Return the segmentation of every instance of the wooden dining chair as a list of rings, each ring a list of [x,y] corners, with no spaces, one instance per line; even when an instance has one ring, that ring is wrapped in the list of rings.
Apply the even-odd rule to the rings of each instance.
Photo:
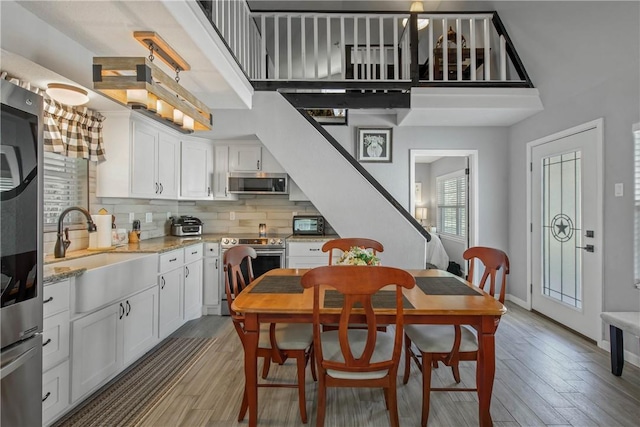
[[[477,361],[478,355],[478,340],[471,327],[455,325],[406,325],[405,330],[405,362],[403,384],[407,384],[410,373],[410,363],[412,358],[421,370],[423,381],[423,394],[421,423],[423,427],[428,423],[430,391],[476,391],[478,388],[431,388],[431,367],[437,368],[439,362],[451,367],[455,382],[460,384],[459,361]],[[506,285],[506,277],[509,273],[509,258],[502,250],[486,247],[473,247],[466,250],[463,254],[464,260],[470,260],[470,268],[467,280],[473,284],[477,258],[484,266],[484,272],[478,286],[495,298],[497,279],[501,275],[501,284],[498,300],[504,304]],[[412,343],[418,348],[420,355],[415,354],[412,348]]]
[[[313,333],[319,379],[318,396],[317,427],[324,426],[326,406],[326,387],[379,387],[383,388],[391,425],[395,427],[399,425],[397,407],[396,376],[402,347],[403,321],[402,288],[411,288],[415,286],[415,279],[406,271],[390,267],[350,266],[326,266],[314,268],[303,275],[301,280],[304,288],[313,288]],[[372,295],[386,285],[395,285],[392,307],[397,311],[394,334],[381,332],[376,329],[376,316],[372,303]],[[338,330],[322,331],[320,301],[327,301],[327,294],[322,294],[321,289],[334,288],[342,298],[339,325]],[[366,329],[350,329],[349,324],[353,314],[364,318]]]
[[[257,356],[263,358],[262,378],[266,380],[270,368],[271,360],[282,365],[289,357],[297,359],[297,384],[284,384],[278,383],[258,384],[258,387],[297,387],[301,417],[302,423],[307,423],[305,384],[305,369],[310,359],[313,380],[317,380],[314,359],[313,337],[312,326],[308,324],[279,324],[260,324],[260,331]],[[248,246],[235,246],[225,252],[223,260],[225,276],[225,288],[229,310],[235,328],[244,348],[246,335],[244,327],[244,316],[232,310],[232,303],[235,298],[254,278],[251,260],[257,257],[256,250]],[[238,418],[238,421],[242,421],[246,414],[248,407],[247,394],[245,389]],[[241,266],[244,261],[246,265],[247,279],[243,275]]]
[[[375,255],[379,252],[383,252],[384,248],[382,244],[375,240],[367,238],[338,238],[326,242],[322,247],[322,252],[329,252],[329,258],[328,265],[333,265],[333,253],[335,249],[345,252],[352,248],[354,246],[372,250],[373,255]]]

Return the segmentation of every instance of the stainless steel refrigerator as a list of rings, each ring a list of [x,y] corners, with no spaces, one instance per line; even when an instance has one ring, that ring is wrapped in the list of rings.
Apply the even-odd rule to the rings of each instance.
[[[42,330],[43,326],[42,271],[42,128],[42,98],[34,93],[1,79],[0,94],[1,100],[0,137],[0,264],[1,299],[0,312],[1,381],[0,426],[5,427],[42,426]]]

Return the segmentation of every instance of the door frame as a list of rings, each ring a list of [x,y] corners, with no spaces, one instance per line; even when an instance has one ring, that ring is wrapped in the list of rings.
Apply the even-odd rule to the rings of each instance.
[[[468,219],[469,232],[468,239],[468,246],[471,247],[477,245],[479,228],[478,221],[479,204],[478,193],[478,178],[479,174],[478,167],[478,150],[460,149],[410,149],[409,182],[409,208],[410,212],[415,212],[415,195],[414,188],[416,156],[423,156],[460,157],[467,157],[470,170],[469,178],[468,199],[469,204]]]
[[[593,129],[596,129],[596,170],[597,174],[596,185],[596,205],[597,225],[601,235],[596,242],[600,250],[596,251],[599,264],[599,292],[595,292],[596,306],[601,314],[603,307],[603,235],[604,231],[603,210],[603,191],[604,171],[603,152],[604,118],[594,120],[526,143],[526,164],[530,165],[526,178],[526,200],[527,204],[526,213],[526,218],[527,268],[527,282],[529,289],[527,293],[526,308],[532,310],[533,277],[532,270],[533,257],[532,248],[532,210],[533,206],[532,193],[532,153],[534,147],[556,140],[578,133]],[[598,322],[598,329],[596,333],[599,345],[603,343],[602,328],[602,322]]]

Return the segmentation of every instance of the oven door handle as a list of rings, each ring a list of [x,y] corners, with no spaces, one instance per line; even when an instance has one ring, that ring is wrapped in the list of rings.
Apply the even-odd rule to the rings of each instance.
[[[28,360],[35,356],[37,351],[36,347],[29,348],[30,349],[6,362],[5,365],[4,360],[2,366],[0,369],[0,378],[3,379],[25,364],[27,360]]]

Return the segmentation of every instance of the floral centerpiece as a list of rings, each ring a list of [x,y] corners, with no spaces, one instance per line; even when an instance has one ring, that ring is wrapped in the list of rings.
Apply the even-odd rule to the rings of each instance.
[[[368,265],[375,266],[380,265],[380,259],[371,252],[362,247],[353,246],[347,251],[343,253],[337,261],[336,264],[345,265]]]

